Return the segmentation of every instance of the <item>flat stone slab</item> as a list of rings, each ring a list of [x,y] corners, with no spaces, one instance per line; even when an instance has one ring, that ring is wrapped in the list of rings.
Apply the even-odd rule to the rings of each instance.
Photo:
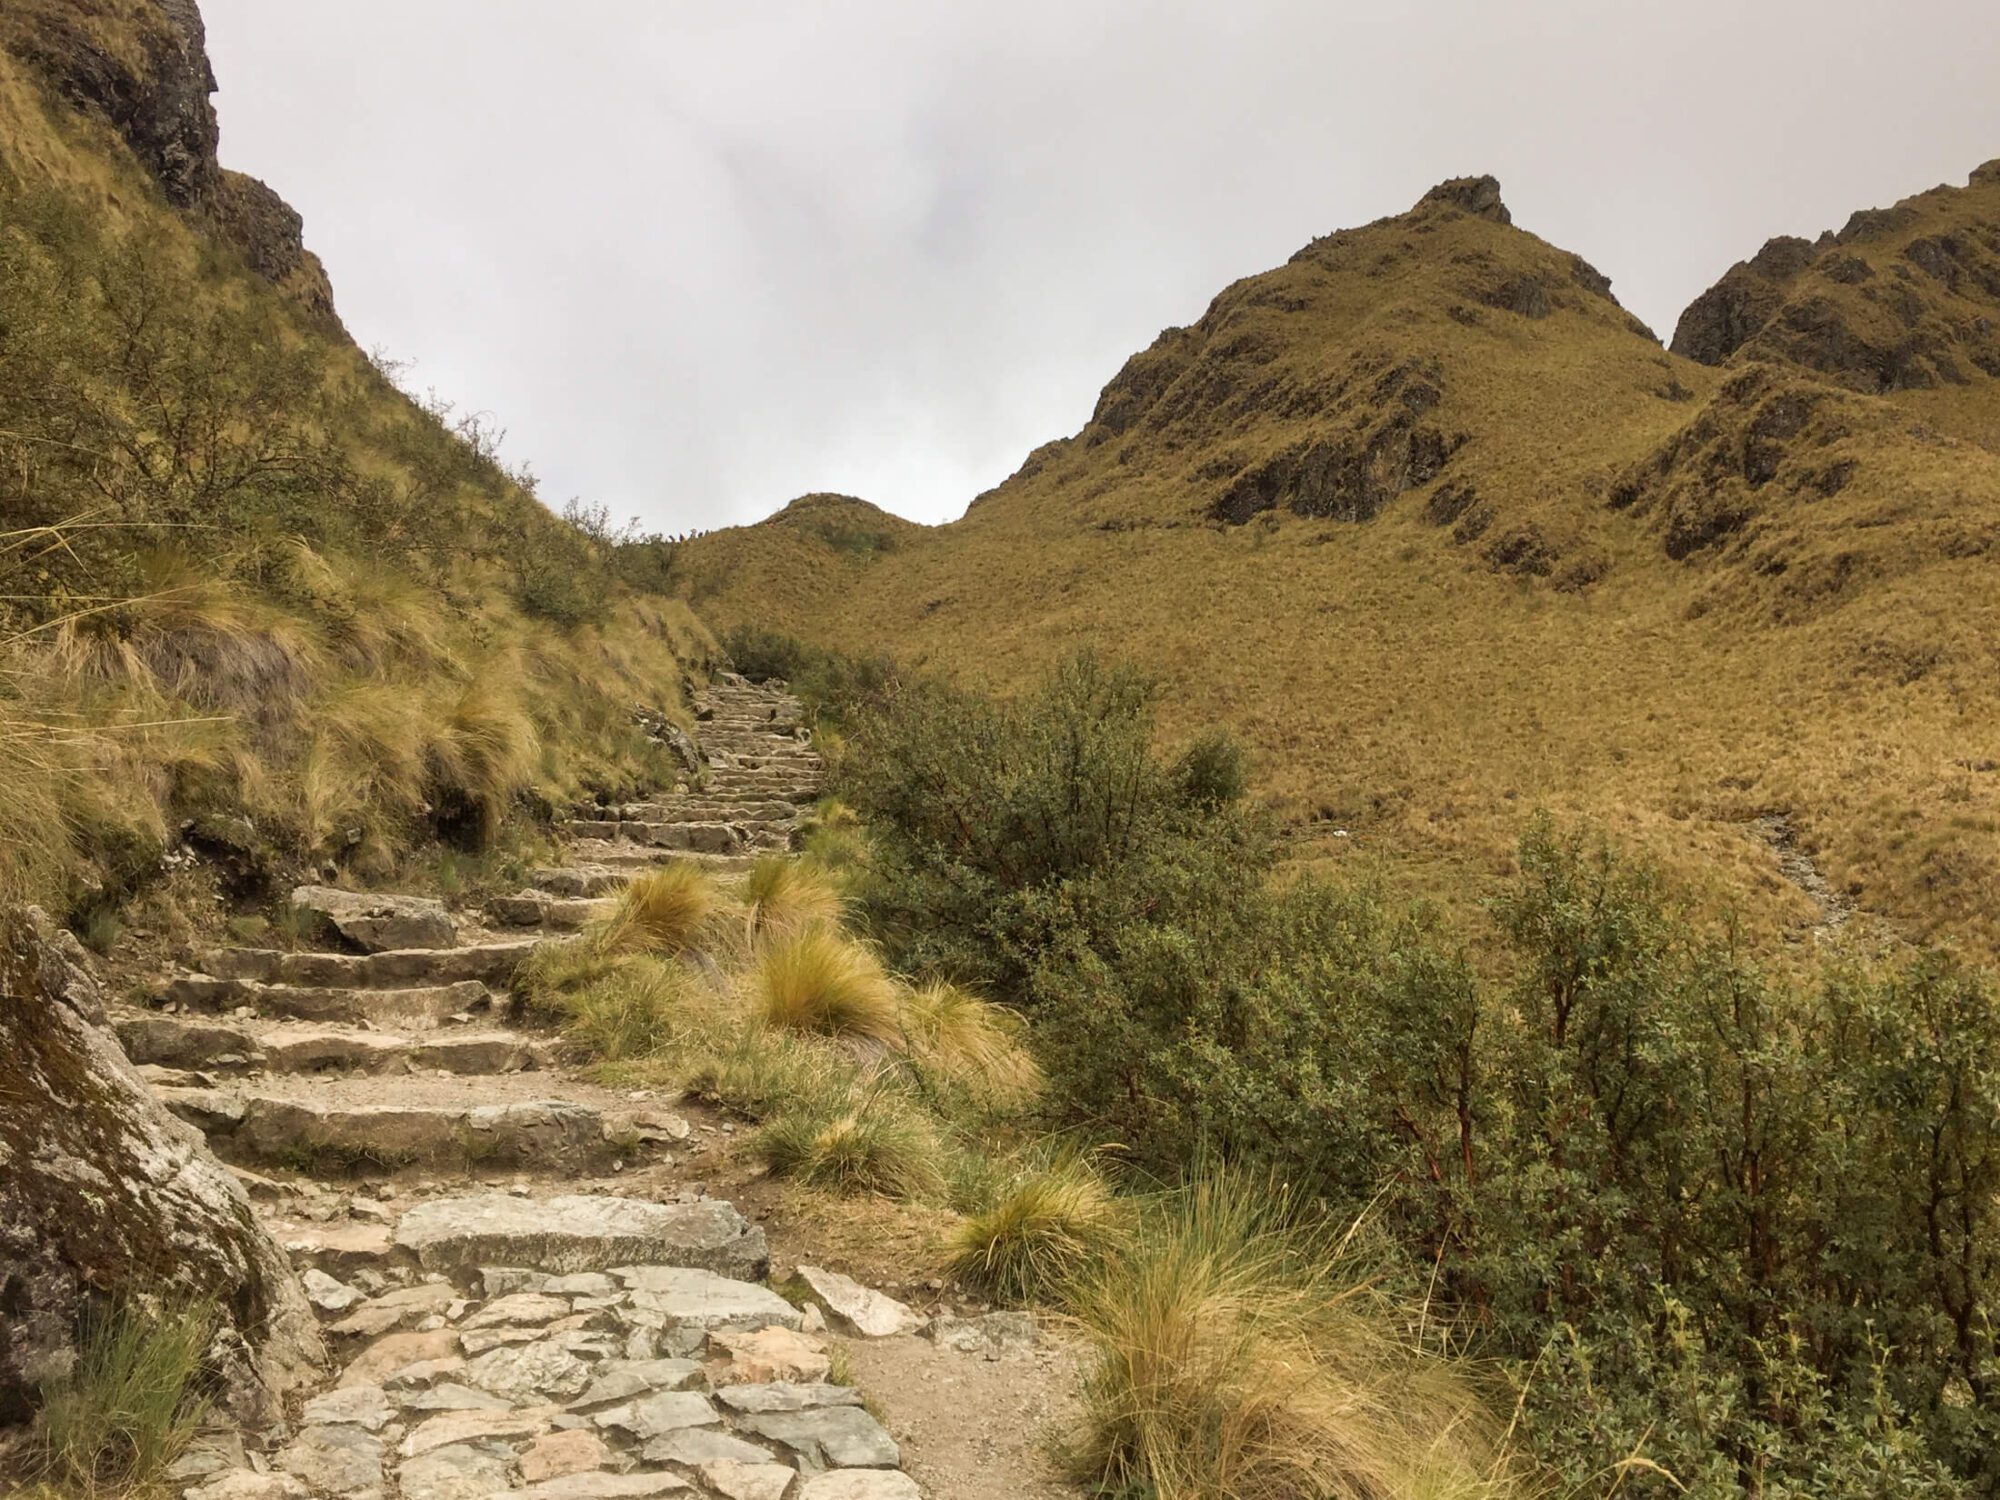
[[[773,1326],[798,1329],[803,1316],[797,1308],[767,1287],[693,1268],[661,1266],[622,1267],[617,1273],[628,1283],[632,1321],[643,1327],[702,1331]]]
[[[915,1332],[926,1321],[903,1303],[864,1286],[845,1275],[815,1266],[800,1264],[795,1271],[796,1280],[839,1329],[872,1338]]]
[[[860,1405],[862,1398],[859,1389],[821,1382],[803,1383],[774,1382],[762,1384],[747,1384],[724,1387],[717,1392],[718,1399],[733,1411],[740,1413],[794,1412],[816,1407]]]
[[[824,1474],[808,1479],[798,1492],[796,1500],[922,1500],[920,1489],[914,1480],[902,1472],[883,1470],[846,1470]]]
[[[430,949],[455,947],[458,927],[441,902],[428,898],[382,893],[351,892],[323,886],[309,885],[294,889],[290,900],[294,908],[323,921],[356,947],[371,953],[403,949]]]
[[[900,1451],[894,1440],[873,1416],[859,1406],[829,1406],[798,1411],[744,1415],[737,1423],[743,1432],[777,1441],[797,1454],[808,1468],[899,1468]]]
[[[744,1219],[733,1206],[716,1200],[670,1205],[606,1196],[564,1196],[537,1200],[500,1193],[428,1201],[404,1215],[394,1231],[394,1244],[413,1253],[426,1269],[447,1271],[487,1266],[512,1266],[563,1274],[633,1266],[689,1268],[758,1280],[768,1271],[768,1248],[763,1230]]]

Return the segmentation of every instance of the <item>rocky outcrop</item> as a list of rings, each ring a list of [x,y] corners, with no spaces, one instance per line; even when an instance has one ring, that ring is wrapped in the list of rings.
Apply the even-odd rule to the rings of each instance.
[[[144,1307],[175,1298],[214,1302],[222,1321],[210,1358],[233,1415],[255,1425],[277,1418],[280,1398],[313,1369],[323,1355],[314,1318],[280,1251],[259,1226],[242,1189],[195,1132],[161,1107],[103,1026],[104,999],[75,942],[33,911],[0,917],[0,1421],[20,1419],[74,1363],[79,1321],[94,1305]]]
[[[1738,263],[1682,313],[1671,347],[1674,352],[1713,366],[1734,358],[1789,362],[1852,390],[1878,394],[1969,384],[2000,373],[2000,173],[1990,163],[1972,172],[1965,188],[1939,187],[1884,209],[1857,211],[1842,228],[1809,241],[1789,236],[1771,240],[1750,260]]]
[[[75,107],[106,119],[176,208],[213,230],[242,254],[251,271],[286,293],[314,318],[336,323],[331,285],[320,260],[304,247],[302,218],[263,182],[222,168],[218,159],[219,124],[211,99],[218,87],[206,49],[205,25],[195,0],[138,0],[117,10],[65,0],[13,0],[0,31],[0,43],[27,62]]]
[[[1497,179],[1489,175],[1446,180],[1428,191],[1418,203],[1415,211],[1420,212],[1429,207],[1442,206],[1459,210],[1504,225],[1512,225],[1511,214],[1502,200],[1501,187]]]

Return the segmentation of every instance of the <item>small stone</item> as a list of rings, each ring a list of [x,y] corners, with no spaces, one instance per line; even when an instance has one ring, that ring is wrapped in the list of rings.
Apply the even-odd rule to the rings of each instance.
[[[545,1273],[528,1269],[495,1267],[481,1269],[479,1276],[485,1295],[489,1298],[498,1298],[518,1292],[538,1292],[544,1289],[550,1279]]]
[[[301,1419],[308,1424],[348,1424],[360,1426],[370,1432],[379,1432],[394,1416],[394,1410],[386,1399],[383,1388],[378,1385],[356,1385],[337,1389],[305,1402]]]
[[[797,1500],[921,1500],[921,1491],[913,1479],[900,1472],[880,1470],[848,1470],[820,1475],[807,1480],[800,1490]]]
[[[558,1345],[545,1343],[497,1348],[471,1360],[464,1375],[468,1382],[513,1401],[527,1403],[539,1397],[566,1400],[582,1393],[592,1382],[591,1368]]]
[[[468,1356],[476,1356],[498,1347],[536,1342],[547,1336],[547,1330],[539,1328],[498,1328],[467,1331],[459,1336],[460,1345]]]
[[[797,1476],[796,1471],[783,1465],[721,1459],[700,1465],[698,1470],[704,1482],[726,1500],[783,1500]]]
[[[681,1428],[718,1424],[721,1418],[707,1398],[692,1392],[661,1392],[597,1413],[594,1418],[597,1426],[627,1431],[643,1442]]]
[[[356,1309],[345,1318],[331,1326],[331,1331],[337,1334],[372,1338],[402,1326],[420,1325],[452,1300],[454,1293],[449,1285],[424,1283],[391,1291]]]
[[[799,1326],[800,1311],[767,1287],[729,1279],[701,1270],[664,1266],[623,1267],[615,1272],[630,1288],[631,1321],[639,1325],[667,1329],[690,1329],[703,1332],[726,1327]]]
[[[729,1386],[717,1392],[717,1398],[733,1411],[744,1413],[792,1412],[814,1407],[860,1405],[860,1391],[850,1387],[821,1383],[798,1384],[780,1383]]]
[[[307,1427],[278,1455],[279,1467],[305,1481],[311,1487],[341,1495],[379,1488],[383,1480],[383,1449],[380,1440],[357,1427],[340,1425]]]
[[[924,1320],[903,1303],[866,1287],[846,1276],[816,1266],[799,1265],[795,1273],[796,1282],[840,1328],[871,1338],[914,1332]]]
[[[811,1304],[804,1310],[800,1324],[801,1331],[810,1334],[817,1334],[826,1330],[825,1316],[817,1304]]]
[[[376,1223],[388,1224],[392,1219],[393,1215],[386,1205],[376,1200],[367,1198],[356,1198],[350,1202],[348,1211],[351,1217]]]
[[[417,1362],[394,1371],[384,1378],[383,1385],[388,1392],[398,1393],[430,1387],[447,1376],[455,1375],[463,1371],[467,1363],[463,1357],[451,1356],[443,1358]]]
[[[402,1462],[397,1475],[400,1494],[413,1500],[481,1500],[509,1488],[508,1451],[497,1444],[451,1444]]]
[[[539,1438],[520,1457],[521,1478],[530,1485],[571,1474],[599,1469],[610,1461],[610,1450],[595,1433],[587,1430],[570,1430],[550,1433]]]
[[[1033,1315],[1019,1312],[1000,1312],[969,1319],[941,1316],[933,1318],[925,1327],[924,1335],[938,1345],[962,1353],[996,1355],[1012,1350],[1033,1348],[1039,1340]]]
[[[315,1307],[324,1312],[335,1313],[343,1312],[365,1300],[362,1293],[314,1267],[306,1271],[301,1279],[308,1299]]]

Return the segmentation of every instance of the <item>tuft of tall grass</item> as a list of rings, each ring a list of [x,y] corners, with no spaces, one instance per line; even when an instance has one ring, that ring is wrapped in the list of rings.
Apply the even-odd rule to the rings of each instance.
[[[901,1003],[896,985],[869,949],[835,931],[817,928],[768,946],[755,956],[743,983],[752,1019],[774,1029],[804,1033],[858,1038],[893,1048],[902,1044]]]
[[[1001,1300],[1018,1303],[1062,1298],[1080,1275],[1121,1242],[1130,1227],[1130,1213],[1082,1153],[1065,1149],[992,1185],[951,1235],[946,1251],[953,1273]]]
[[[874,1193],[893,1198],[932,1198],[942,1193],[945,1185],[945,1150],[931,1121],[904,1096],[884,1086],[844,1080],[831,1073],[822,1076],[822,1087],[797,1094],[753,1139],[752,1148],[773,1172],[805,1185],[843,1192]]]
[[[900,1016],[906,1051],[920,1066],[966,1088],[989,1103],[1018,1104],[1032,1095],[1040,1085],[1041,1072],[1024,1045],[1025,1024],[1015,1012],[980,998],[957,985],[935,982],[911,989],[903,996]]]
[[[641,952],[620,952],[588,939],[539,945],[517,973],[515,988],[531,1012],[557,1025],[565,1037],[587,1051],[595,1061],[616,1062],[652,1057],[682,1046],[711,1020],[697,980],[678,963]]]
[[[1085,1478],[1111,1493],[1144,1493],[1165,1500],[1388,1500],[1413,1494],[1504,1497],[1515,1493],[1492,1415],[1466,1370],[1416,1342],[1412,1320],[1358,1271],[1343,1239],[1290,1218],[1283,1188],[1264,1180],[1217,1172],[1198,1178],[1144,1215],[1132,1236],[1081,1278],[1072,1303],[1096,1355],[1086,1386],[1085,1436],[1074,1455]]]
[[[619,895],[617,905],[601,931],[601,940],[607,949],[676,954],[692,946],[721,900],[713,882],[697,865],[678,861],[636,876]]]
[[[815,928],[838,926],[845,912],[841,893],[830,878],[788,855],[772,853],[758,859],[744,878],[740,896],[746,910],[746,926],[752,941],[796,937]]]
[[[199,1302],[153,1310],[130,1306],[85,1315],[78,1362],[68,1379],[46,1392],[35,1437],[46,1475],[57,1487],[85,1495],[141,1491],[155,1484],[186,1448],[208,1407],[201,1380],[202,1360],[217,1322],[214,1308]]]

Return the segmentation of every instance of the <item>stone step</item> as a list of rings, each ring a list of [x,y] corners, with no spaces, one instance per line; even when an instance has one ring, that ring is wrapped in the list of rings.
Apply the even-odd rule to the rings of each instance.
[[[350,1076],[260,1079],[217,1089],[160,1089],[160,1097],[175,1113],[204,1131],[219,1156],[241,1164],[286,1166],[314,1177],[338,1177],[363,1169],[387,1171],[418,1167],[441,1171],[542,1170],[565,1172],[600,1169],[632,1153],[628,1122],[609,1118],[599,1108],[571,1099],[542,1097],[499,1085],[515,1081],[504,1077],[458,1080]]]
[[[558,932],[575,932],[610,913],[615,903],[609,899],[562,896],[543,889],[530,888],[514,895],[491,898],[486,907],[493,921],[509,926],[522,928],[533,927]]]
[[[531,871],[528,878],[530,889],[563,898],[591,898],[615,894],[629,882],[633,871],[597,864],[576,865],[539,868]]]
[[[300,986],[200,975],[184,975],[169,980],[158,993],[158,1003],[211,1013],[247,1007],[257,1015],[323,1023],[366,1024],[395,1029],[432,1030],[445,1025],[458,1015],[490,1012],[494,997],[486,984],[477,981],[395,988],[359,988],[343,986]]]
[[[665,849],[712,853],[736,852],[748,846],[748,838],[745,832],[734,824],[715,822],[698,823],[660,822],[647,823],[619,820],[575,820],[566,825],[572,838],[612,841],[625,840]]]
[[[629,874],[671,863],[692,863],[717,876],[740,874],[751,868],[759,856],[752,852],[721,855],[650,848],[627,841],[577,840],[569,847],[579,864]]]
[[[760,1280],[769,1270],[765,1233],[723,1200],[665,1204],[616,1197],[576,1195],[537,1199],[504,1194],[479,1194],[424,1202],[402,1216],[395,1226],[392,1243],[430,1272],[463,1273],[490,1266],[521,1268],[546,1274],[571,1275],[636,1266],[679,1267],[698,1273]],[[720,1292],[753,1301],[764,1322],[795,1326],[799,1311],[768,1290],[712,1286],[698,1275],[684,1279],[688,1293],[706,1297],[710,1314],[721,1309]]]
[[[796,820],[798,809],[796,804],[780,800],[733,800],[691,797],[672,801],[630,803],[604,812],[620,821],[658,822],[679,821],[694,823],[720,822],[742,827],[764,824],[789,824]]]
[[[117,1014],[113,1024],[130,1060],[136,1065],[225,1074],[349,1072],[382,1073],[427,1070],[469,1075],[509,1073],[541,1066],[542,1045],[523,1034],[506,1030],[449,1030],[414,1034],[302,1022],[218,1022],[192,1017],[133,1011]]]
[[[288,951],[240,948],[215,950],[202,955],[195,964],[202,973],[217,978],[309,987],[384,988],[450,984],[469,981],[504,985],[535,946],[535,939],[505,938],[450,948],[397,950],[368,954]]]

